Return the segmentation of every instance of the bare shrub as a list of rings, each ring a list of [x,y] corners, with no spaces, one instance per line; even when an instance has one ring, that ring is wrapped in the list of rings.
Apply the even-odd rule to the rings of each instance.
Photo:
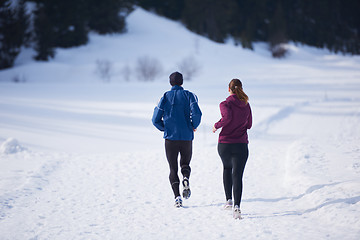
[[[127,65],[126,65],[122,68],[121,73],[123,77],[124,77],[125,81],[130,81],[131,75],[131,68]]]
[[[13,75],[12,81],[16,83],[25,83],[26,81],[26,77],[22,74],[18,74],[14,76]]]
[[[273,57],[276,58],[285,58],[287,56],[288,52],[288,51],[284,44],[277,44],[275,45],[270,47],[270,51],[271,51]]]
[[[149,56],[144,56],[139,58],[138,57],[137,63],[135,69],[137,76],[141,81],[152,81],[162,73],[162,66],[160,62],[157,59],[148,57]]]
[[[99,59],[97,60],[96,61],[96,72],[100,77],[102,79],[107,82],[110,82],[112,73],[112,64],[109,60],[103,59]]]
[[[189,56],[185,58],[178,64],[178,66],[180,71],[184,76],[184,78],[188,80],[192,80],[199,72],[201,68],[200,65],[193,56]]]

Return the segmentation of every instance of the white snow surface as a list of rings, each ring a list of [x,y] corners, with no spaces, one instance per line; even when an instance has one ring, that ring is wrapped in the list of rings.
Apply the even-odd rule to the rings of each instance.
[[[285,59],[272,59],[264,43],[255,44],[255,51],[245,50],[230,43],[218,44],[188,31],[182,25],[137,8],[127,19],[128,30],[126,34],[101,36],[91,33],[89,45],[68,49],[57,49],[56,58],[48,62],[36,62],[31,59],[35,52],[23,48],[14,68],[0,71],[0,239],[255,239],[360,239],[360,57],[339,55],[320,49],[289,43],[289,56]],[[184,88],[197,94],[203,114],[202,122],[195,135],[190,183],[192,194],[190,199],[184,201],[184,208],[175,210],[173,196],[168,179],[169,170],[165,156],[162,135],[151,123],[153,109],[164,92],[170,89],[167,75],[177,70],[180,62],[191,57],[200,67],[198,75],[188,82],[185,76]],[[222,164],[217,152],[217,134],[211,132],[213,124],[220,118],[219,103],[227,97],[227,84],[233,78],[240,78],[250,99],[254,122],[249,134],[250,155],[245,169],[243,197],[241,205],[243,220],[234,220],[230,211],[221,210],[225,200],[222,182]],[[145,56],[158,60],[164,69],[154,82],[139,81],[135,71],[137,59]],[[96,60],[106,60],[111,63],[110,82],[105,82],[96,72]]]

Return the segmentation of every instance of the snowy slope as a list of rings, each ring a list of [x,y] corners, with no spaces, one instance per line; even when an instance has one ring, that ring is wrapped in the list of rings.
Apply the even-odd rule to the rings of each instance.
[[[58,49],[56,58],[45,64],[31,60],[32,51],[24,48],[14,68],[0,72],[0,239],[279,239],[359,239],[360,232],[360,57],[336,55],[324,50],[289,44],[290,54],[287,59],[273,60],[264,45],[257,43],[254,52],[227,44],[217,44],[187,31],[180,23],[167,20],[137,8],[129,17],[127,34],[103,36],[92,34],[88,45],[71,49]],[[190,56],[200,67],[200,73],[191,81],[185,81],[184,87],[196,93],[203,113],[203,120],[195,136],[191,179],[192,195],[183,209],[174,209],[172,193],[168,181],[168,168],[164,153],[162,134],[151,125],[152,110],[163,93],[169,89],[168,74],[179,69],[179,63]],[[218,103],[227,97],[227,84],[234,76],[242,79],[245,91],[249,94],[255,124],[250,131],[250,156],[245,170],[242,209],[244,220],[234,222],[230,212],[220,209],[225,201],[222,184],[222,166],[216,150],[217,135],[211,132],[212,124],[220,118]],[[135,71],[138,59],[145,56],[158,60],[164,69],[154,82],[139,81]],[[96,72],[96,63],[98,59],[112,62],[111,79],[107,84]],[[15,78],[26,81],[16,84],[11,81]],[[131,69],[128,80],[123,69]]]

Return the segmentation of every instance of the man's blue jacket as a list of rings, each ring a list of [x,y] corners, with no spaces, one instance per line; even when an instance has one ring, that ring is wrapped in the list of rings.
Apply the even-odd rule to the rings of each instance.
[[[171,88],[171,91],[166,92],[160,100],[159,104],[155,107],[152,119],[154,126],[161,131],[164,131],[164,138],[170,140],[184,140],[188,141],[193,140],[194,136],[194,130],[199,126],[201,119],[202,114],[198,104],[197,96],[189,91],[185,90],[180,86],[176,85]]]

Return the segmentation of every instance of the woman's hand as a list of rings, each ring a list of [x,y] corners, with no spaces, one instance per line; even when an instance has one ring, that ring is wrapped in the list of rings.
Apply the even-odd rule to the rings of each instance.
[[[214,125],[212,130],[214,134],[217,130]]]

